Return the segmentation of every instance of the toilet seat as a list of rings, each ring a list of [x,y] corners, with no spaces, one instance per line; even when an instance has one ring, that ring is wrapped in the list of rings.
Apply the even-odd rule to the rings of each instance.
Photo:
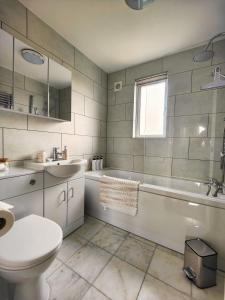
[[[62,235],[62,230],[59,225],[52,221],[46,218],[41,217],[36,215],[30,215],[15,222],[15,223],[11,230],[5,235],[0,238],[0,269],[13,270],[21,270],[30,268],[40,264],[56,253],[60,246],[61,246],[63,234]]]

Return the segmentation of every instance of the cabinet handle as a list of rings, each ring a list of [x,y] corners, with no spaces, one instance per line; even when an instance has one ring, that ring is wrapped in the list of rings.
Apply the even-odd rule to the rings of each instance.
[[[59,203],[60,206],[63,202],[67,201],[66,200],[66,191],[64,190],[65,191],[61,191],[63,192],[59,195],[63,194],[63,198]]]
[[[31,179],[29,183],[31,184],[29,185],[35,185],[36,181],[35,179]]]
[[[70,194],[70,190],[71,192],[71,196],[68,197],[68,200],[72,199],[74,196],[74,189],[72,186],[69,190],[68,194]]]

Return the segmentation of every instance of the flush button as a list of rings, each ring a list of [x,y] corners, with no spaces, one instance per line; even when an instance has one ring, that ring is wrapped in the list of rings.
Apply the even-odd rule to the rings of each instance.
[[[30,185],[35,185],[36,181],[37,180],[31,179],[30,181]]]

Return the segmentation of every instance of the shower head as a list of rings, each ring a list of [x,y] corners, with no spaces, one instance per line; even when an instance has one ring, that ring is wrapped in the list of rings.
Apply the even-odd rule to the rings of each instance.
[[[204,49],[198,52],[194,55],[193,60],[195,62],[203,62],[208,60],[212,58],[214,54],[215,53],[211,50],[208,50]]]
[[[131,8],[135,10],[142,10],[144,6],[153,2],[155,0],[125,0],[126,4]]]
[[[28,62],[33,64],[40,65],[44,64],[45,61],[44,56],[35,50],[31,49],[22,49],[21,52],[22,57]]]
[[[214,40],[220,37],[225,36],[225,32],[221,32],[210,39],[208,43],[203,49],[199,51],[194,55],[193,60],[195,62],[203,62],[208,60],[212,58],[214,54],[213,50],[211,50],[209,49],[211,45],[212,45]]]

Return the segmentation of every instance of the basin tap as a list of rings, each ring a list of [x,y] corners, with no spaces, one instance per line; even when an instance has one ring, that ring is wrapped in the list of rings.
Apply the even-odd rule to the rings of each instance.
[[[218,193],[224,194],[223,193],[224,184],[223,183],[216,180],[214,183],[215,192],[211,195],[214,197],[217,197],[218,195]]]
[[[216,180],[213,178],[209,178],[207,182],[203,183],[207,185],[208,185],[208,189],[206,193],[207,196],[210,194],[212,187],[214,184]]]
[[[53,161],[58,161],[56,160],[62,159],[62,153],[57,150],[60,148],[56,147],[53,147]]]

